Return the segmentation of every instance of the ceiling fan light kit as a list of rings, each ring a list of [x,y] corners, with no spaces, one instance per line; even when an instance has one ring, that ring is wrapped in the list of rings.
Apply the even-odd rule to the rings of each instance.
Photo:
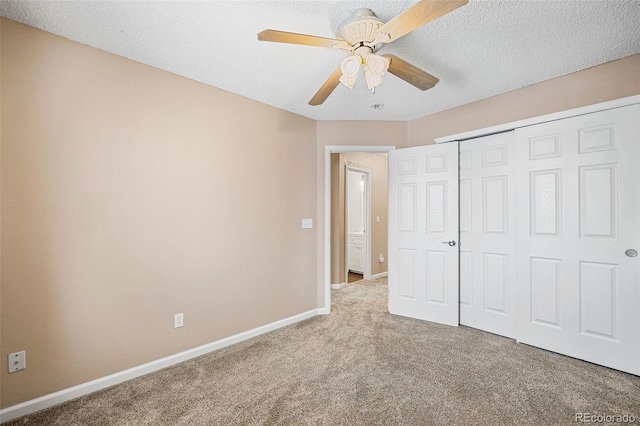
[[[384,45],[397,39],[429,22],[466,4],[469,0],[422,0],[386,23],[376,17],[370,9],[365,8],[355,9],[348,22],[338,31],[336,39],[272,30],[264,30],[258,34],[258,40],[323,47],[344,50],[349,56],[342,61],[339,68],[335,70],[310,101],[309,105],[315,106],[322,104],[340,83],[352,89],[362,67],[368,89],[375,93],[376,87],[382,83],[382,78],[387,71],[423,91],[434,87],[439,79],[393,55],[377,55],[376,51]]]
[[[363,68],[367,86],[373,93],[376,87],[382,82],[382,77],[388,69],[390,62],[390,59],[370,53],[365,56],[360,54],[353,55],[346,58],[342,61],[340,69],[342,73],[339,80],[342,84],[351,89],[354,85],[358,75],[360,68]]]

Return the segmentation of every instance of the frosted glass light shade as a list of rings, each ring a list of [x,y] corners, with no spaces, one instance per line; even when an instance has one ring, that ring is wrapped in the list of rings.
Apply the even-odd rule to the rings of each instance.
[[[342,61],[341,66],[342,75],[339,80],[343,84],[348,88],[352,88],[355,83],[357,76],[359,70],[362,64],[362,60],[361,56],[357,55],[353,55],[346,58]]]

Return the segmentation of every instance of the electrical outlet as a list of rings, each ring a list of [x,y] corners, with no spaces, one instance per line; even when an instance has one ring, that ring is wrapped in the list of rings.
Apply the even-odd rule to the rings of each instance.
[[[183,327],[184,323],[184,315],[183,313],[179,313],[174,315],[174,328],[176,328]]]
[[[8,355],[8,372],[11,373],[16,372],[22,370],[26,368],[26,351],[19,351],[21,352],[12,353]]]
[[[309,229],[313,228],[313,219],[302,219],[302,228],[305,229]]]

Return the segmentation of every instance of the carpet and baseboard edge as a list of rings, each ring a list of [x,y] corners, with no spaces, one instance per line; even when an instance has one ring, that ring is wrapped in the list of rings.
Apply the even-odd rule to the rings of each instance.
[[[169,356],[134,367],[49,394],[5,408],[0,411],[0,424],[83,396],[173,365],[217,350],[248,339],[315,316],[325,314],[325,309],[320,308],[311,310],[280,320],[231,336]]]

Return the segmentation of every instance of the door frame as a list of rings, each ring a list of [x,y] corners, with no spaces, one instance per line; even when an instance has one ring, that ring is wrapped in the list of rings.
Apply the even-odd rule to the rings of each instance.
[[[370,231],[371,227],[371,180],[370,171],[367,169],[349,165],[345,165],[345,232],[344,239],[345,249],[344,253],[345,263],[345,284],[348,284],[348,273],[349,269],[348,262],[348,251],[347,247],[349,228],[348,224],[349,214],[348,182],[347,175],[349,171],[351,171],[364,174],[365,178],[364,198],[363,202],[364,214],[365,250],[366,251],[365,266],[363,273],[363,279],[369,279],[371,275],[371,235]]]
[[[324,150],[324,255],[324,283],[323,287],[324,293],[324,307],[318,311],[321,314],[329,314],[331,310],[331,153],[352,153],[356,152],[375,153],[387,153],[397,148],[394,146],[341,145],[325,145]]]

